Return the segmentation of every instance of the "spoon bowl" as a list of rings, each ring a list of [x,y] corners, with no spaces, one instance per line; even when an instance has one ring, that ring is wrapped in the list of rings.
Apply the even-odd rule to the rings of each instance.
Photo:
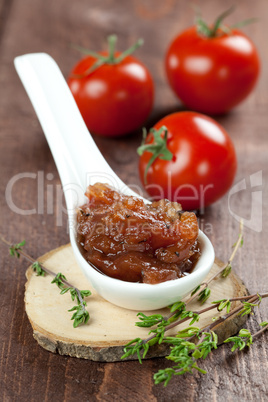
[[[214,250],[209,240],[200,229],[198,238],[201,250],[201,256],[192,273],[181,278],[153,285],[141,283],[126,282],[106,276],[90,265],[81,254],[76,237],[76,209],[84,203],[86,199],[84,194],[88,185],[98,182],[107,183],[116,190],[124,194],[139,197],[115,174],[101,154],[88,131],[68,86],[58,66],[50,56],[44,53],[37,53],[16,57],[14,61],[16,69],[36,112],[46,137],[55,161],[61,180],[66,202],[68,214],[70,239],[74,254],[79,266],[96,291],[106,300],[121,307],[136,310],[153,310],[165,307],[179,300],[185,296],[202,282],[212,267],[215,257]],[[149,201],[141,197],[147,203]]]
[[[79,251],[76,241],[75,236],[71,235],[71,243],[74,250],[75,257],[80,267],[87,278],[98,293],[106,300],[114,304],[127,309],[143,311],[160,309],[176,302],[180,300],[188,294],[200,284],[209,272],[213,264],[215,256],[213,248],[210,242],[203,232],[199,231],[198,239],[200,244],[201,255],[192,273],[181,278],[152,285],[151,284],[127,282],[112,278],[97,271],[87,263]]]

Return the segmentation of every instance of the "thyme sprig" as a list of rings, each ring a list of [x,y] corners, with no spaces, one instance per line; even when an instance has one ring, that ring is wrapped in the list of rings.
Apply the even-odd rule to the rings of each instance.
[[[91,295],[90,290],[80,290],[71,284],[61,272],[56,274],[50,270],[38,261],[35,260],[22,249],[25,244],[25,240],[17,244],[13,244],[9,242],[1,235],[0,236],[1,241],[9,247],[10,256],[20,258],[20,254],[33,265],[30,265],[37,276],[44,276],[47,274],[53,277],[52,284],[55,283],[61,291],[60,294],[62,295],[70,291],[72,301],[76,301],[77,305],[70,309],[69,312],[74,312],[71,318],[73,321],[73,327],[75,328],[82,324],[86,324],[89,320],[90,316],[86,308],[87,302],[83,299]]]
[[[20,253],[22,249],[23,245],[24,246],[26,242],[24,239],[23,241],[17,244],[15,244],[9,247],[9,250],[10,256],[17,256],[15,257],[20,258]]]
[[[143,313],[138,313],[141,322],[136,322],[135,325],[143,327],[156,327],[150,330],[149,335],[146,339],[136,338],[125,345],[123,359],[137,354],[139,362],[142,363],[142,358],[146,357],[150,347],[156,344],[167,343],[171,345],[170,353],[166,358],[176,363],[174,367],[161,370],[153,376],[156,384],[164,382],[165,387],[174,375],[181,375],[187,373],[193,373],[194,369],[205,374],[205,370],[200,369],[197,363],[197,360],[206,358],[213,350],[217,348],[217,336],[213,330],[218,325],[224,322],[234,315],[243,315],[252,313],[252,309],[260,304],[263,298],[268,298],[268,293],[256,294],[214,301],[212,305],[197,311],[187,311],[183,302],[181,304],[175,303],[175,308],[179,315],[175,321],[173,315],[168,318],[159,314],[150,316],[147,316]],[[223,342],[233,342],[232,352],[237,349],[241,350],[253,343],[253,339],[268,329],[268,322],[265,321],[260,324],[263,328],[253,335],[246,329],[242,329],[237,337],[230,337]],[[226,310],[226,313],[215,320],[203,330],[193,324],[199,320],[200,315],[212,309],[216,309],[220,311]],[[191,320],[188,328],[178,331],[175,336],[165,336],[166,331],[187,321]],[[230,312],[231,304],[233,301],[239,301],[242,303]],[[174,311],[174,304],[169,308]]]
[[[207,281],[207,282],[200,285],[192,291],[191,295],[188,299],[186,303],[188,304],[196,298],[203,304],[203,303],[209,299],[211,293],[208,287],[209,284],[217,278],[221,276],[223,278],[224,278],[228,277],[231,272],[232,268],[232,263],[234,259],[239,248],[240,247],[242,247],[244,242],[243,237],[243,226],[244,228],[243,220],[241,220],[240,223],[239,227],[239,231],[237,240],[234,244],[233,246],[233,250],[226,264],[217,272],[210,278]]]
[[[196,311],[192,311],[187,309],[188,304],[196,298],[202,303],[207,300],[210,295],[210,290],[207,285],[219,277],[226,278],[231,272],[233,260],[240,246],[243,246],[243,223],[241,220],[237,240],[233,247],[234,248],[228,261],[222,268],[205,283],[196,288],[185,302],[179,301],[170,306],[170,313],[167,317],[160,314],[156,314],[148,316],[143,313],[138,313],[139,321],[134,324],[137,326],[151,328],[146,339],[136,338],[125,345],[123,359],[127,358],[136,354],[140,363],[142,363],[142,358],[145,358],[150,348],[157,343],[168,343],[170,346],[170,353],[166,358],[176,364],[174,366],[158,371],[154,376],[155,385],[163,382],[165,387],[173,376],[191,373],[195,370],[205,374],[207,372],[198,366],[198,360],[206,358],[213,350],[217,348],[217,336],[213,330],[216,326],[224,322],[234,315],[240,315],[242,316],[252,314],[255,307],[259,306],[262,300],[268,297],[268,293],[256,294],[213,301],[211,305]],[[253,335],[246,329],[241,329],[238,336],[226,339],[224,343],[233,342],[232,351],[244,349],[246,346],[250,347],[254,339],[268,329],[268,322],[265,321],[260,324],[262,328]],[[202,330],[194,324],[199,321],[200,315],[216,308],[220,312],[226,311],[219,318],[214,317],[212,323]],[[165,332],[177,326],[189,320],[189,327],[178,331],[175,336],[167,336]],[[232,302],[238,301],[242,302],[231,311]]]

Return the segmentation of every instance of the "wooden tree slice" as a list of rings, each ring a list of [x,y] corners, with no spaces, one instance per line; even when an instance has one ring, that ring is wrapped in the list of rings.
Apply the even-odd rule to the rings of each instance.
[[[124,345],[131,340],[138,337],[147,338],[148,329],[135,326],[137,312],[118,307],[106,301],[96,293],[76,263],[70,244],[51,251],[37,259],[55,273],[62,272],[74,286],[80,289],[90,289],[93,294],[86,299],[90,318],[89,323],[73,329],[73,321],[70,320],[72,313],[67,311],[74,306],[69,293],[61,295],[57,286],[51,283],[52,278],[48,275],[44,277],[36,276],[31,267],[26,271],[27,280],[25,294],[25,305],[27,314],[33,329],[33,336],[44,349],[58,354],[99,361],[107,362],[120,361]],[[228,278],[214,280],[211,284],[211,297],[203,306],[210,305],[211,301],[226,298],[230,298],[249,294],[242,281],[232,272]],[[222,324],[218,325],[215,330],[219,338],[219,343],[238,332],[247,318],[239,316],[231,318]],[[202,315],[197,326],[204,328],[211,323],[212,317],[218,317],[222,314],[215,309]],[[168,355],[168,345],[162,344],[150,348],[150,352],[147,357],[156,357]],[[218,271],[223,264],[216,259],[210,275]],[[169,331],[169,335],[175,334],[177,330],[186,327],[188,322]],[[200,303],[192,302],[188,309],[200,310]],[[168,308],[157,311],[165,316],[168,312]],[[233,302],[231,310],[235,308],[241,302]]]

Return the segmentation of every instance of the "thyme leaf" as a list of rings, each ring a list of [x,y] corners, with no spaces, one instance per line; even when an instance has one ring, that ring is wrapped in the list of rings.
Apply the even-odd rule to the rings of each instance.
[[[20,253],[22,249],[23,245],[24,246],[26,242],[24,239],[22,242],[15,244],[12,245],[11,243],[9,246],[9,250],[10,256],[14,256],[15,257],[20,258]]]
[[[192,311],[187,308],[189,303],[196,298],[202,303],[208,300],[211,292],[207,285],[219,277],[227,277],[231,270],[231,264],[236,254],[238,249],[243,243],[243,223],[241,220],[238,238],[233,251],[227,263],[214,275],[205,284],[201,284],[192,291],[191,295],[185,302],[179,301],[170,306],[170,314],[165,317],[161,314],[147,315],[141,312],[137,314],[140,321],[134,325],[151,328],[146,339],[137,338],[127,344],[124,349],[125,354],[121,358],[123,359],[136,354],[140,363],[147,354],[149,349],[156,344],[165,343],[170,346],[170,351],[166,359],[174,363],[172,367],[159,370],[153,377],[156,384],[163,383],[165,387],[174,376],[181,375],[188,373],[192,374],[195,370],[205,375],[206,371],[199,367],[199,360],[207,358],[214,349],[217,349],[217,336],[214,329],[217,325],[224,322],[234,315],[241,315],[252,314],[255,307],[258,307],[264,298],[268,298],[268,293],[254,294],[227,299],[213,301],[211,305],[203,308],[197,311]],[[268,321],[264,321],[260,323],[261,329],[253,335],[248,329],[242,328],[238,335],[226,339],[223,343],[233,343],[232,352],[236,350],[241,350],[252,345],[254,339],[264,332],[268,330]],[[219,312],[226,311],[224,315],[213,318],[212,323],[202,330],[198,327],[193,325],[199,320],[201,315],[216,308]],[[166,335],[167,331],[177,326],[189,320],[189,327],[177,331],[176,335],[172,336]],[[238,301],[242,302],[231,311],[232,302]]]
[[[72,301],[76,301],[77,305],[68,311],[75,311],[71,319],[74,320],[73,325],[76,328],[78,325],[87,323],[90,317],[88,312],[86,309],[87,304],[83,299],[91,295],[90,290],[80,290],[67,281],[66,277],[60,272],[56,274],[47,268],[42,264],[38,261],[36,261],[23,250],[23,248],[25,245],[25,240],[17,244],[13,244],[9,242],[1,235],[0,236],[1,241],[9,247],[10,256],[19,258],[21,254],[26,260],[32,263],[31,267],[37,276],[44,276],[47,274],[53,277],[52,284],[56,284],[61,291],[60,294],[63,295],[69,291],[71,296]]]

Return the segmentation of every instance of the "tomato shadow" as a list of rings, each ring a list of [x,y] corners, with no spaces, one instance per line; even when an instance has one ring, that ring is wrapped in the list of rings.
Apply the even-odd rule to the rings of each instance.
[[[144,127],[148,131],[160,120],[170,114],[178,112],[189,111],[195,111],[188,108],[184,105],[178,103],[166,108],[162,108],[158,107],[154,108],[144,124],[137,129],[124,135],[107,137],[100,135],[95,134],[91,132],[91,134],[97,144],[106,143],[135,142],[137,138],[142,139],[142,131]],[[231,111],[217,115],[205,114],[209,117],[215,120],[220,124],[224,123],[227,119],[232,119],[235,114],[232,110]]]
[[[185,106],[178,104],[171,107],[165,108],[154,108],[150,115],[142,126],[135,130],[124,135],[118,136],[113,136],[107,137],[95,134],[91,132],[91,134],[97,144],[108,143],[119,143],[127,141],[128,142],[136,142],[137,138],[141,139],[142,135],[142,131],[144,127],[148,131],[160,120],[170,114],[174,113],[189,110]]]
[[[145,123],[144,126],[147,130],[148,131],[160,120],[170,114],[189,110],[189,109],[186,108],[186,106],[179,104],[175,105],[170,106],[172,107],[162,108],[155,108]]]
[[[217,114],[213,114],[201,112],[190,108],[185,105],[181,104],[175,104],[170,107],[166,108],[155,108],[147,120],[144,126],[147,130],[148,130],[153,126],[160,120],[170,114],[178,112],[189,111],[202,114],[207,116],[218,122],[220,124],[229,119],[233,119],[236,115],[236,110],[232,110],[225,112]]]

